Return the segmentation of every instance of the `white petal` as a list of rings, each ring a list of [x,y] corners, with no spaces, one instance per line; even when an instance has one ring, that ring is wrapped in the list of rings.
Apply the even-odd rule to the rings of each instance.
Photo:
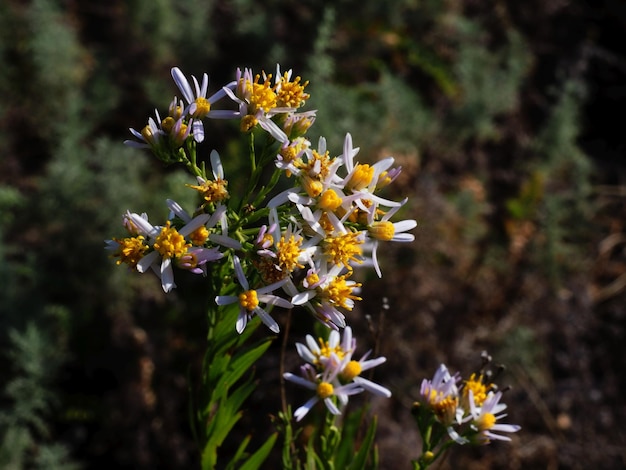
[[[261,308],[256,308],[254,311],[261,319],[264,324],[274,333],[279,333],[280,329],[277,323],[266,311]]]
[[[192,103],[194,101],[194,97],[193,92],[190,85],[188,81],[184,75],[178,67],[171,68],[171,74],[177,86],[181,92],[188,103]]]
[[[167,293],[171,291],[175,287],[173,271],[171,263],[171,258],[163,258],[161,265],[161,278],[162,286],[163,290]]]
[[[354,377],[354,382],[358,384],[367,391],[376,395],[389,398],[392,394],[388,389],[380,385],[368,380],[361,377]]]
[[[302,305],[310,300],[316,296],[316,292],[313,290],[308,291],[302,292],[292,297],[291,302],[294,305]]]
[[[153,251],[147,255],[142,258],[138,263],[136,267],[137,267],[137,271],[141,273],[145,273],[152,265],[152,264],[156,262],[160,255],[157,251]]]
[[[240,334],[244,331],[247,324],[248,318],[248,316],[246,312],[242,309],[241,308],[236,324],[236,331]]]
[[[314,397],[309,400],[302,406],[297,409],[294,413],[294,417],[296,421],[300,421],[310,410],[313,406],[317,403],[318,399],[317,397]]]
[[[210,160],[213,173],[215,179],[224,179],[224,171],[219,154],[216,150],[212,150],[210,154]]]

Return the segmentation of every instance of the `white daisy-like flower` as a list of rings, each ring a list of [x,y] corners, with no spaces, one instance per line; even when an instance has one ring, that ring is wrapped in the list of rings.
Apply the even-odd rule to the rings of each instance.
[[[244,330],[250,317],[255,314],[260,317],[263,323],[274,333],[278,333],[280,329],[277,323],[261,305],[262,304],[277,306],[284,308],[292,308],[292,303],[282,298],[271,293],[285,284],[287,279],[256,289],[251,289],[248,281],[245,276],[239,257],[233,256],[233,264],[237,278],[242,289],[242,291],[238,296],[226,295],[215,296],[215,302],[219,305],[227,305],[239,302],[239,313],[236,325],[236,331],[241,334]]]
[[[163,290],[168,293],[175,287],[172,263],[182,259],[183,267],[190,262],[189,257],[182,258],[189,254],[189,250],[193,245],[186,237],[190,236],[193,232],[202,227],[209,219],[209,214],[201,214],[193,218],[179,230],[171,226],[170,220],[163,226],[154,226],[146,219],[138,214],[127,212],[127,218],[137,227],[137,231],[150,239],[152,251],[141,258],[135,268],[142,274],[151,268],[161,280]],[[213,250],[210,256],[207,252],[205,261],[219,259],[223,254]],[[201,259],[205,259],[205,255],[201,255]],[[191,252],[195,257],[198,253]]]
[[[296,344],[297,351],[301,358],[314,366],[323,369],[327,367],[338,367],[340,371],[337,376],[342,383],[356,382],[365,390],[378,396],[391,397],[391,392],[386,388],[360,376],[362,372],[366,371],[386,362],[386,358],[381,356],[375,359],[367,359],[372,352],[369,351],[357,361],[351,359],[356,349],[356,341],[353,337],[351,328],[347,325],[343,331],[343,338],[340,338],[340,333],[335,330],[330,332],[328,341],[324,342],[320,339],[317,343],[310,334],[306,336],[306,345],[301,343]]]
[[[237,71],[234,91],[226,87],[222,89],[239,107],[239,115],[242,120],[241,126],[243,131],[249,131],[258,124],[261,128],[267,132],[277,141],[283,143],[289,140],[285,133],[271,118],[276,114],[293,112],[294,108],[277,107],[277,97],[269,78],[263,73],[263,83],[259,83],[260,76],[254,77],[251,69],[245,68],[243,72],[238,67]]]
[[[417,226],[417,221],[412,219],[408,219],[397,222],[390,222],[391,217],[407,202],[408,198],[406,198],[397,206],[392,208],[384,214],[381,220],[371,222],[366,229],[369,236],[371,249],[371,254],[373,265],[378,276],[382,278],[382,274],[377,257],[377,251],[380,241],[402,242],[403,243],[415,241],[415,236],[407,232],[413,229]]]
[[[164,146],[164,142],[168,134],[161,128],[161,118],[158,111],[155,108],[155,114],[156,120],[149,116],[147,125],[140,131],[138,131],[133,128],[129,128],[130,133],[139,141],[129,140],[125,140],[124,144],[134,148],[144,149],[148,148],[152,149],[156,152]]]
[[[510,437],[495,433],[497,432],[514,433],[522,428],[518,425],[497,423],[498,420],[508,415],[502,413],[507,407],[507,405],[499,402],[502,396],[502,392],[490,392],[481,407],[477,407],[474,403],[473,392],[469,391],[470,396],[469,405],[470,405],[469,416],[463,421],[469,421],[471,428],[478,434],[470,437],[481,444],[487,444],[492,440],[511,441]]]
[[[336,379],[337,375],[340,371],[339,368],[326,367],[322,374],[316,374],[314,370],[309,364],[305,364],[301,369],[302,376],[298,376],[291,373],[286,373],[282,376],[287,380],[309,389],[315,391],[315,395],[293,413],[297,422],[303,419],[313,407],[317,403],[322,400],[329,412],[335,415],[340,415],[341,411],[334,402],[333,397],[337,398],[341,404],[347,403],[348,397],[362,392],[363,388],[354,381],[344,385],[337,385]]]
[[[459,374],[451,375],[446,366],[442,363],[436,371],[432,380],[423,379],[420,389],[420,401],[430,409],[441,423],[445,426],[450,426],[457,421],[457,413],[459,401],[459,390],[457,384],[460,380]]]
[[[190,83],[182,72],[178,67],[173,67],[171,71],[172,78],[182,94],[188,105],[183,114],[188,115],[193,119],[192,131],[193,137],[196,142],[202,142],[204,139],[204,126],[202,121],[204,118],[225,119],[229,119],[238,118],[240,114],[236,111],[222,110],[211,110],[213,104],[226,96],[225,89],[233,88],[236,85],[234,81],[221,88],[211,96],[207,97],[208,87],[208,75],[204,72],[201,86],[195,76],[192,77],[194,88],[192,88]]]

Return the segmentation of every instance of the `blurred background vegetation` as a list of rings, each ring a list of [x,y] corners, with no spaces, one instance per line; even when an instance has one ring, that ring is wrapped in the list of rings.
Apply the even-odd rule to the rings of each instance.
[[[499,382],[508,386],[509,421],[523,426],[512,442],[478,449],[456,449],[441,468],[494,469],[609,469],[626,467],[624,342],[626,285],[626,172],[622,107],[626,102],[626,5],[620,1],[500,0],[282,1],[140,0],[89,2],[74,0],[0,0],[0,353],[0,467],[9,469],[146,468],[196,468],[197,456],[188,425],[189,379],[202,354],[204,316],[197,285],[191,281],[166,298],[154,278],[131,275],[106,257],[102,240],[115,236],[126,208],[164,218],[166,197],[190,203],[184,175],[122,144],[130,127],[141,128],[155,107],[164,110],[176,91],[168,72],[173,65],[197,76],[209,72],[212,92],[233,78],[236,66],[274,72],[276,62],[311,81],[309,109],[319,109],[311,140],[323,134],[337,154],[348,130],[365,161],[393,154],[404,169],[393,196],[410,198],[403,216],[419,220],[415,244],[387,248],[383,254],[383,279],[367,276],[361,306],[348,318],[363,347],[376,347],[389,361],[376,372],[376,380],[393,389],[393,399],[371,403],[379,415],[379,449],[383,468],[408,468],[418,437],[408,412],[423,377],[431,376],[440,361],[466,375],[479,366],[482,349],[507,366]],[[257,434],[271,428],[270,414],[278,410],[276,357],[259,366],[260,385],[243,424]],[[212,123],[208,140],[233,172],[242,151],[230,123]]]

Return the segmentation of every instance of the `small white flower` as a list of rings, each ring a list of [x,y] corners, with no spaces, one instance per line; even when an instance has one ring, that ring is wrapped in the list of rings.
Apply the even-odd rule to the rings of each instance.
[[[204,225],[209,219],[209,214],[202,214],[195,217],[179,230],[171,226],[169,221],[162,227],[154,226],[146,219],[135,213],[128,212],[127,217],[137,229],[138,233],[144,235],[150,239],[153,250],[142,258],[137,264],[137,271],[143,273],[151,268],[161,280],[163,290],[167,293],[175,287],[172,262],[183,258],[188,252],[192,245],[186,238],[196,230]],[[219,259],[222,253],[213,252],[206,254],[207,258]],[[185,258],[184,264],[190,262],[189,258]],[[204,253],[200,258],[205,258]]]
[[[518,425],[497,423],[497,421],[508,415],[501,413],[508,407],[504,404],[499,402],[502,396],[502,392],[490,392],[481,407],[477,407],[474,403],[473,392],[469,391],[470,397],[469,402],[470,406],[469,415],[465,420],[470,420],[471,426],[477,433],[476,440],[482,444],[488,444],[492,439],[496,440],[511,441],[510,437],[495,433],[497,432],[514,433],[522,428]]]
[[[310,399],[303,405],[294,412],[294,416],[298,422],[309,412],[318,401],[322,400],[329,412],[335,415],[342,413],[332,399],[336,396],[340,403],[344,404],[348,402],[348,397],[362,392],[364,388],[353,382],[343,385],[336,385],[336,376],[340,372],[338,368],[326,368],[322,374],[315,375],[315,371],[306,364],[302,369],[302,376],[297,376],[291,373],[286,373],[282,376],[287,380],[309,389],[315,391],[315,396]]]
[[[178,67],[173,67],[171,71],[172,78],[181,92],[188,105],[183,114],[188,115],[194,119],[192,127],[193,129],[193,137],[196,142],[202,142],[204,139],[204,126],[202,120],[205,118],[230,119],[239,117],[239,113],[235,111],[221,110],[212,110],[211,107],[214,103],[226,96],[225,90],[235,86],[235,82],[230,83],[209,97],[207,97],[208,85],[208,75],[204,72],[201,86],[195,76],[192,76],[194,87],[193,89],[185,76]]]
[[[251,315],[256,314],[269,329],[275,333],[280,331],[278,324],[260,304],[272,305],[290,309],[293,305],[287,300],[270,293],[281,287],[286,283],[288,279],[284,279],[278,282],[256,289],[251,289],[248,281],[245,276],[239,257],[233,256],[233,264],[238,281],[243,291],[238,296],[226,295],[215,296],[215,302],[219,305],[226,305],[239,302],[239,313],[236,325],[236,329],[239,334],[243,332]]]

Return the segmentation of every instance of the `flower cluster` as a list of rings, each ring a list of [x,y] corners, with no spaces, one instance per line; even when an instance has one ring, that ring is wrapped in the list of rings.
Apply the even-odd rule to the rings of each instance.
[[[375,359],[368,359],[371,350],[358,360],[353,359],[353,355],[356,348],[356,341],[352,336],[352,329],[348,326],[344,330],[342,339],[337,331],[332,330],[327,341],[320,338],[317,343],[311,335],[306,335],[306,344],[297,343],[296,347],[299,355],[306,363],[301,367],[300,376],[289,373],[284,374],[285,379],[314,391],[315,395],[294,412],[294,416],[299,422],[318,401],[322,400],[330,412],[336,415],[340,414],[340,410],[337,405],[344,406],[348,403],[348,396],[367,391],[379,396],[390,397],[392,393],[387,389],[361,376],[361,373],[385,362],[386,358],[381,356]]]
[[[454,442],[461,444],[487,444],[494,440],[511,441],[510,437],[499,433],[510,433],[517,432],[521,427],[517,425],[500,423],[500,420],[506,416],[504,410],[508,407],[500,401],[503,396],[502,392],[497,390],[495,384],[486,382],[486,374],[472,374],[468,380],[462,381],[458,373],[451,375],[446,366],[442,364],[437,370],[432,380],[424,379],[421,384],[419,401],[415,405],[418,426],[423,435],[436,423],[446,428],[447,433]]]
[[[360,149],[353,147],[351,135],[346,134],[342,154],[331,155],[324,138],[320,138],[316,149],[304,135],[315,120],[315,111],[299,112],[310,96],[304,90],[309,83],[277,68],[276,77],[266,74],[254,75],[250,69],[237,70],[235,79],[209,96],[207,73],[200,81],[192,76],[190,82],[178,68],[172,68],[172,77],[183,98],[173,98],[164,119],[157,110],[141,131],[130,129],[136,140],[125,141],[130,146],[149,149],[163,162],[184,164],[196,178],[196,184],[186,185],[199,193],[200,204],[189,214],[173,201],[168,202],[171,217],[164,225],[152,225],[145,215],[129,212],[123,218],[129,237],[107,240],[107,247],[118,260],[141,273],[152,271],[161,279],[163,290],[168,293],[175,287],[174,270],[179,269],[206,275],[208,262],[228,262],[242,292],[214,292],[217,306],[239,302],[240,312],[235,328],[241,333],[251,315],[258,315],[272,331],[279,332],[278,324],[261,305],[285,307],[301,306],[332,330],[346,327],[345,314],[353,309],[361,284],[351,278],[356,265],[370,264],[381,277],[377,254],[379,243],[388,241],[409,242],[415,238],[408,231],[416,227],[416,220],[390,221],[407,200],[393,201],[380,196],[381,191],[397,177],[402,169],[393,167],[394,158],[389,157],[372,165],[360,163],[355,159]],[[235,119],[243,133],[261,132],[267,136],[264,153],[253,161],[250,178],[251,186],[243,198],[231,198],[219,154],[214,149],[210,154],[212,174],[207,176],[204,165],[197,165],[196,145],[206,140],[206,119]],[[277,194],[271,192],[281,177],[291,182],[289,189]],[[273,167],[274,175],[267,184],[259,184],[261,172]],[[213,109],[217,102],[230,102],[237,109]]]

